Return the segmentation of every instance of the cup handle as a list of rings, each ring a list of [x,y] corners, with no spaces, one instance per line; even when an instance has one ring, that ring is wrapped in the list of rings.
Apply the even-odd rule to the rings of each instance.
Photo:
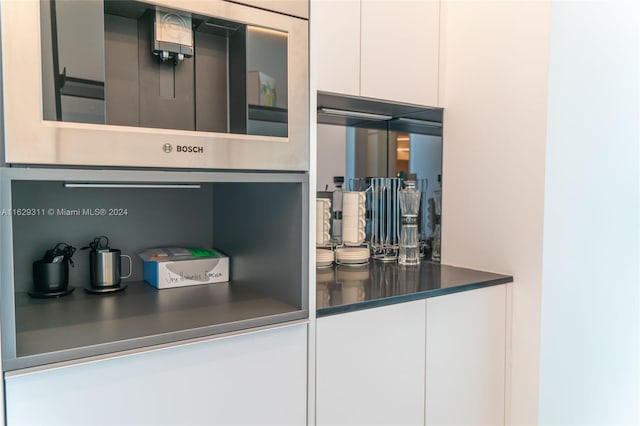
[[[126,276],[122,276],[119,278],[124,279],[131,277],[132,273],[132,260],[130,256],[128,255],[122,255],[121,253],[120,258],[124,257],[128,259],[129,263],[129,272]]]
[[[325,245],[329,243],[331,239],[330,233],[326,232],[324,233],[323,234],[323,245]]]

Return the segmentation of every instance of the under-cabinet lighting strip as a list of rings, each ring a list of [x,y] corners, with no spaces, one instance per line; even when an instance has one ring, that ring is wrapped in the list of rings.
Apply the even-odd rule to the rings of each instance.
[[[421,120],[402,117],[400,117],[395,120],[411,124],[419,125],[424,126],[436,127],[440,128],[442,127],[442,123],[434,121]]]
[[[247,26],[247,29],[250,31],[262,32],[262,33],[274,35],[283,37],[287,37],[287,33],[282,31],[267,28],[261,27],[251,26]]]
[[[123,184],[115,183],[64,183],[64,188],[124,188],[128,189],[132,188],[153,189],[200,189],[202,185],[198,184],[131,184],[121,183]]]
[[[390,120],[394,117],[391,116],[378,114],[358,112],[327,108],[321,107],[319,111],[326,114],[342,116],[350,118],[358,118],[376,120]]]

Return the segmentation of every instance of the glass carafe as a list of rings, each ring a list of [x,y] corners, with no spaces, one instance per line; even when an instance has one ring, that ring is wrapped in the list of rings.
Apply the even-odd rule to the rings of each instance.
[[[420,252],[418,238],[418,218],[421,193],[416,187],[416,174],[408,174],[405,180],[406,187],[399,191],[400,208],[402,217],[402,224],[400,236],[398,263],[405,265],[418,265],[420,261]]]

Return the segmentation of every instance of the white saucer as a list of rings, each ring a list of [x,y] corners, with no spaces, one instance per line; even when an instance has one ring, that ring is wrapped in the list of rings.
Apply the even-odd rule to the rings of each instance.
[[[331,266],[334,260],[334,255],[333,251],[325,249],[316,249],[316,267],[322,267]]]
[[[336,262],[342,264],[359,264],[368,263],[370,256],[369,249],[360,247],[353,247],[351,248],[337,248],[335,254],[336,258]]]

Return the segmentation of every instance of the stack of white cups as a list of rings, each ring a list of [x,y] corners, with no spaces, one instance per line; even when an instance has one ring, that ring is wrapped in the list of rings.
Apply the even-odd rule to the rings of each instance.
[[[324,198],[318,198],[316,201],[316,246],[320,247],[324,247],[330,244],[331,239],[330,230],[331,208],[331,200]]]
[[[365,216],[366,206],[366,194],[362,191],[348,191],[343,193],[342,234],[344,245],[351,246],[359,246],[364,242],[366,234],[365,231],[366,220]]]

